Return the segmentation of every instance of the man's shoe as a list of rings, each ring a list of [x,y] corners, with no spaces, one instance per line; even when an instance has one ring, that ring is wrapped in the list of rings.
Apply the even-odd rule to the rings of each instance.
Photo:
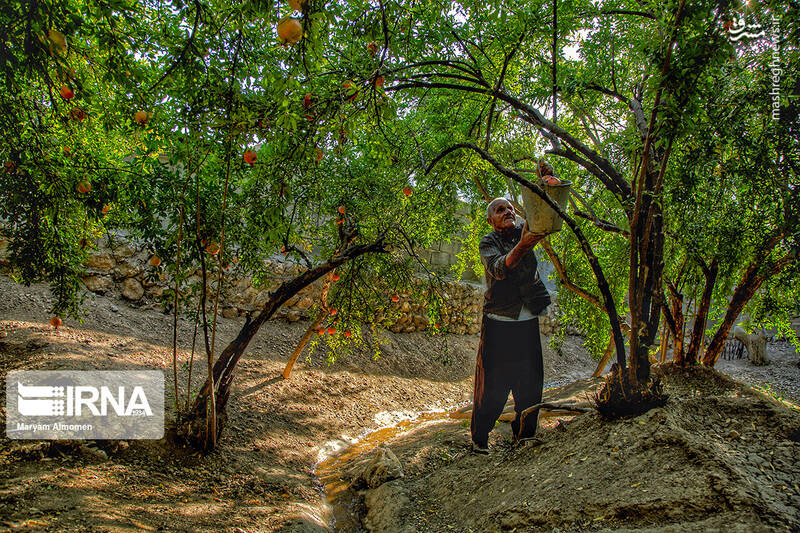
[[[482,446],[477,444],[473,441],[471,449],[472,453],[476,454],[487,455],[490,453],[490,449],[486,445]]]

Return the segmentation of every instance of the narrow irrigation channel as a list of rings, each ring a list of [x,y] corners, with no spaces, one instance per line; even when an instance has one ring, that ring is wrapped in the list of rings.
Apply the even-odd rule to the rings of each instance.
[[[361,496],[350,487],[350,467],[360,457],[404,432],[409,431],[422,424],[449,418],[462,418],[460,410],[428,411],[419,413],[392,426],[379,428],[369,432],[361,438],[347,445],[340,441],[330,447],[332,452],[321,452],[320,461],[316,464],[315,472],[323,492],[324,503],[327,507],[327,522],[332,531],[339,533],[351,533],[364,531],[360,520],[365,510]]]

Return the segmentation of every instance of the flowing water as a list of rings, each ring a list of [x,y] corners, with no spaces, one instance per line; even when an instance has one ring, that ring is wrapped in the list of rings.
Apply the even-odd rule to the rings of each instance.
[[[392,426],[379,428],[368,433],[363,437],[347,446],[346,442],[338,441],[331,448],[345,448],[341,453],[328,454],[321,452],[322,457],[316,468],[316,474],[323,488],[323,494],[329,509],[328,526],[337,533],[349,533],[363,531],[360,520],[361,510],[361,499],[356,492],[349,487],[348,469],[359,456],[374,449],[402,433],[427,422],[451,418],[460,418],[464,416],[455,411],[432,411],[419,413]]]

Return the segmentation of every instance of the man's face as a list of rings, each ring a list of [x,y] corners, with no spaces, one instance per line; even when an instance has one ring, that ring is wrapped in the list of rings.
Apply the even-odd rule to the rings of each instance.
[[[512,205],[507,201],[496,201],[489,209],[488,223],[497,231],[504,231],[513,228],[516,222],[516,217]]]

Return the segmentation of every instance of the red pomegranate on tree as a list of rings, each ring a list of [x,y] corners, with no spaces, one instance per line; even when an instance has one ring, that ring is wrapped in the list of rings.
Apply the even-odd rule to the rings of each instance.
[[[303,28],[301,24],[297,19],[286,17],[279,22],[277,28],[278,36],[280,41],[285,44],[291,44],[300,41],[303,35]]]

